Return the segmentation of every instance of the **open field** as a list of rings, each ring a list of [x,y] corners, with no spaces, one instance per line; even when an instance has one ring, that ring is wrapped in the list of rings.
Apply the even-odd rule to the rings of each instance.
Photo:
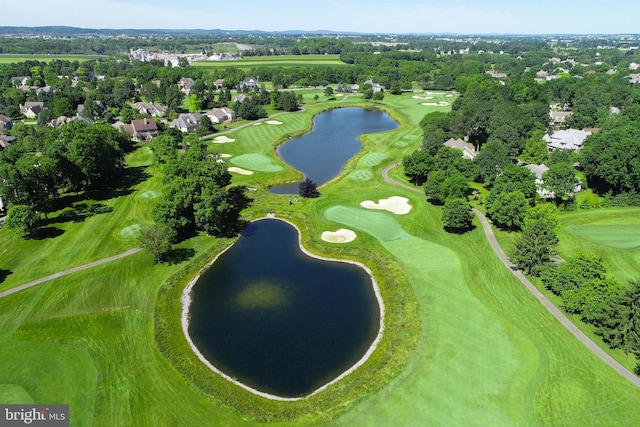
[[[280,56],[249,56],[236,61],[198,61],[191,63],[192,66],[206,70],[228,67],[234,67],[244,70],[248,70],[254,67],[269,67],[273,66],[282,67],[307,66],[314,66],[341,65],[345,66],[348,65],[339,60],[339,55],[284,55]]]
[[[70,402],[74,425],[245,425],[259,420],[280,421],[269,425],[452,425],[479,426],[548,425],[583,426],[640,425],[640,390],[620,377],[562,328],[495,257],[479,227],[461,236],[443,232],[440,207],[428,204],[422,195],[384,184],[379,171],[416,148],[421,140],[418,123],[425,113],[447,107],[421,105],[412,95],[386,96],[382,104],[364,103],[357,94],[343,101],[307,105],[305,111],[277,115],[280,125],[250,125],[224,134],[235,141],[209,145],[210,150],[239,158],[242,167],[255,167],[253,176],[234,175],[234,182],[258,189],[249,193],[255,203],[245,212],[248,219],[272,213],[295,222],[301,228],[303,246],[321,255],[360,260],[373,269],[387,307],[386,334],[370,361],[352,375],[314,398],[296,403],[275,403],[246,393],[202,367],[180,336],[179,295],[186,282],[206,261],[232,241],[200,235],[181,244],[186,260],[174,264],[152,265],[150,254],[142,253],[0,298],[0,400],[16,402]],[[93,202],[93,209],[76,206],[70,214],[57,213],[52,236],[40,241],[23,241],[0,229],[0,246],[9,249],[1,258],[0,291],[56,271],[121,252],[137,245],[130,232],[151,221],[150,211],[162,182],[151,164],[152,153],[143,147],[127,158],[133,181],[129,189]],[[382,107],[402,124],[397,130],[362,136],[363,152],[347,163],[341,176],[320,187],[322,197],[289,204],[290,197],[264,192],[265,187],[300,177],[274,155],[274,145],[309,130],[313,115],[328,107],[359,105]],[[626,221],[639,210],[573,212],[562,216],[563,225],[604,225],[639,224]],[[362,208],[360,202],[385,200],[395,196],[406,197],[412,209],[404,215]],[[351,229],[358,234],[354,241],[338,245],[321,240],[323,230]],[[583,246],[596,247],[592,240],[561,235],[562,256]],[[627,261],[615,270],[631,273],[635,252],[614,250]]]
[[[54,60],[58,60],[77,61],[82,62],[88,60],[103,58],[108,57],[101,55],[40,55],[18,54],[0,54],[0,64],[4,64],[22,62],[32,60],[44,62],[48,62]]]

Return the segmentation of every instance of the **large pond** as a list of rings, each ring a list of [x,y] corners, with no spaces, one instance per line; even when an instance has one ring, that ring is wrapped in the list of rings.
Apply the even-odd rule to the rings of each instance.
[[[288,164],[300,171],[318,185],[322,185],[338,175],[345,163],[359,152],[362,147],[358,137],[365,133],[381,132],[397,128],[398,124],[386,113],[379,110],[350,107],[330,110],[315,116],[311,132],[289,141],[279,146],[277,150],[278,155]],[[272,187],[269,191],[279,194],[298,194],[299,182],[285,185]]]
[[[217,259],[192,288],[188,333],[200,353],[216,368],[228,376],[257,391],[285,398],[306,396],[339,376],[363,358],[380,332],[380,307],[370,275],[360,266],[310,257],[300,250],[297,230],[285,221],[267,219],[251,223],[237,242]]]

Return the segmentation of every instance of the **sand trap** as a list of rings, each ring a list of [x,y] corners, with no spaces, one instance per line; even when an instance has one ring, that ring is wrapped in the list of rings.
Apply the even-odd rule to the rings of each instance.
[[[453,95],[452,94],[448,94],[444,97],[453,97]]]
[[[438,105],[443,106],[447,106],[450,104],[446,101],[440,101],[438,104]]]
[[[353,241],[356,237],[356,233],[351,230],[342,228],[334,232],[326,231],[321,234],[321,239],[327,242],[336,243],[347,243]]]
[[[282,122],[275,120],[269,120],[264,123],[266,123],[270,125],[279,125],[283,124]]]
[[[426,106],[437,106],[440,104],[436,103],[421,103],[421,105]]]
[[[434,92],[426,92],[427,95],[442,96],[446,95],[444,94],[446,93]]]
[[[224,153],[220,153],[219,156],[224,159],[225,158],[230,158],[233,156],[230,154]]]
[[[344,94],[342,93],[337,93],[339,94],[334,94],[334,96],[339,97],[344,96]]]
[[[253,126],[256,126],[264,124],[261,122],[257,122],[259,123],[253,123]]]
[[[215,143],[223,143],[234,142],[235,140],[236,139],[229,138],[226,136],[218,136],[213,139],[214,144]]]
[[[414,99],[421,99],[425,100],[429,99],[433,99],[433,96],[423,96],[415,95],[411,97]]]
[[[229,167],[228,170],[230,172],[234,172],[243,175],[251,175],[255,172],[248,170],[237,167]]]
[[[413,208],[409,204],[407,198],[399,196],[393,196],[386,199],[380,199],[377,204],[371,200],[367,200],[360,203],[361,206],[368,209],[382,210],[386,210],[399,215],[403,215],[408,213]]]

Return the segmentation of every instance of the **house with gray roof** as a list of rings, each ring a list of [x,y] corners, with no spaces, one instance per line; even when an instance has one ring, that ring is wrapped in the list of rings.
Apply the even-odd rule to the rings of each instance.
[[[13,123],[11,118],[5,115],[0,114],[0,131],[3,130],[10,130],[12,127]]]
[[[451,138],[442,145],[462,151],[462,156],[466,159],[472,160],[476,157],[477,153],[473,144],[468,143],[463,140],[458,138],[458,139]]]
[[[586,138],[592,134],[591,131],[571,129],[559,130],[550,135],[546,133],[543,138],[546,141],[550,151],[557,149],[577,150],[581,149]]]
[[[181,113],[179,117],[171,122],[170,127],[177,128],[183,132],[189,132],[195,130],[198,124],[202,114],[198,113]]]
[[[177,82],[177,83],[179,90],[188,95],[190,92],[191,88],[194,84],[195,82],[192,78],[184,77]]]
[[[245,87],[249,90],[254,90],[258,89],[258,87],[259,83],[257,78],[253,77],[247,77],[242,81],[241,85],[244,89]]]
[[[237,117],[235,111],[227,107],[221,108],[215,108],[210,112],[206,113],[207,117],[211,120],[212,123],[226,123],[235,120]]]
[[[28,118],[36,118],[41,111],[45,108],[44,102],[34,102],[28,101],[23,104],[20,104],[20,112]]]
[[[168,107],[160,105],[154,105],[153,103],[141,102],[137,102],[132,104],[132,108],[136,110],[141,114],[147,114],[152,116],[159,117],[165,116],[168,110]]]
[[[137,140],[146,140],[151,139],[158,136],[158,129],[157,124],[154,119],[150,118],[145,118],[141,119],[132,120],[130,124],[124,125],[121,127],[132,139]]]

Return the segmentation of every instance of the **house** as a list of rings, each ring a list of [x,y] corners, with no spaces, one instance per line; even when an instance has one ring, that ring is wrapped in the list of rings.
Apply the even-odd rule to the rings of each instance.
[[[456,149],[462,151],[462,156],[467,159],[472,160],[476,157],[477,154],[474,145],[460,139],[451,138],[445,142],[444,145],[445,146]]]
[[[215,84],[216,89],[220,89],[223,88],[224,83],[224,79],[217,79],[214,84]]]
[[[30,101],[20,104],[20,112],[28,118],[36,118],[41,111],[45,109],[44,102],[28,102]]]
[[[132,104],[132,108],[136,110],[141,114],[147,114],[152,116],[159,117],[165,116],[169,108],[164,106],[159,105],[155,105],[152,103],[141,102],[137,102]]]
[[[0,151],[12,145],[13,141],[15,141],[16,137],[12,136],[10,136],[6,134],[0,130]]]
[[[630,85],[634,85],[640,82],[640,74],[630,74],[629,76],[630,80],[629,81]]]
[[[383,91],[382,90],[381,84],[375,83],[370,79],[363,84],[369,84],[371,87],[374,93]]]
[[[18,76],[14,77],[11,77],[11,80],[12,84],[14,87],[25,86],[30,77],[26,76]]]
[[[544,187],[544,181],[542,177],[545,172],[550,169],[545,165],[536,165],[530,164],[523,166],[527,169],[534,173],[536,177],[535,184],[536,182],[536,190],[537,194],[544,198],[555,198],[555,193],[549,190]],[[574,187],[573,192],[577,192],[582,191],[581,183],[580,182]]]
[[[562,149],[577,150],[581,149],[586,138],[592,134],[592,132],[585,130],[568,129],[566,130],[560,130],[555,132],[551,135],[545,134],[543,138],[546,141],[550,151],[557,149]]]
[[[243,89],[246,88],[249,90],[257,90],[258,88],[258,79],[254,77],[247,77],[242,81],[241,86]]]
[[[235,111],[226,107],[221,108],[215,108],[210,112],[205,114],[210,118],[212,123],[224,123],[232,121],[237,118]]]
[[[171,122],[170,127],[177,128],[183,132],[189,132],[195,130],[198,125],[199,121],[203,114],[195,113],[181,113],[179,117]]]
[[[183,76],[177,83],[179,90],[188,95],[189,95],[191,88],[194,84],[195,82],[192,78],[184,77]]]
[[[246,100],[249,100],[253,97],[243,94],[239,94],[238,96],[234,98],[234,102],[237,102],[242,103]]]
[[[133,139],[137,141],[140,140],[146,140],[151,139],[158,136],[158,129],[157,124],[154,119],[149,118],[140,119],[132,120],[130,124],[122,126],[122,129]]]
[[[92,119],[84,117],[78,114],[77,115],[70,117],[65,116],[61,116],[49,122],[48,125],[54,128],[60,127],[72,122],[79,120],[91,125],[95,123]]]
[[[0,131],[3,130],[9,130],[11,129],[13,124],[11,118],[7,116],[0,114]]]
[[[506,78],[508,74],[504,73],[498,72],[494,70],[490,70],[485,72],[494,78]]]
[[[560,125],[564,123],[565,123],[566,118],[572,115],[572,112],[566,111],[550,111],[549,114],[553,125]]]

